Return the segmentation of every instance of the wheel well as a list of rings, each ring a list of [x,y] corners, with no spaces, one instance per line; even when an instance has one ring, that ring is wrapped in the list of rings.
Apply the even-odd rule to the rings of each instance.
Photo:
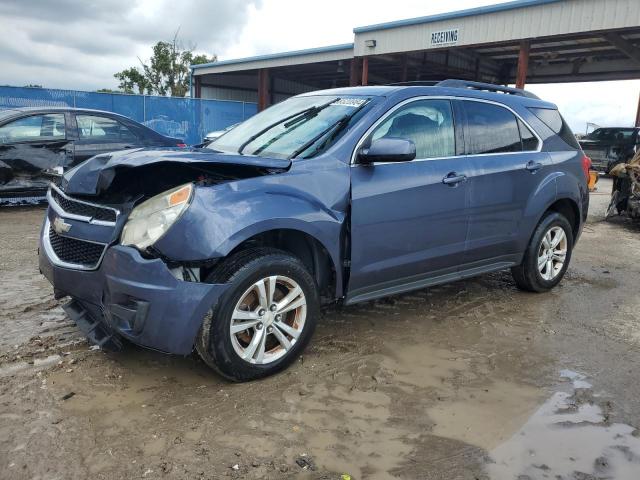
[[[333,301],[336,297],[336,271],[332,260],[327,250],[317,239],[306,233],[297,230],[287,229],[277,229],[258,234],[246,240],[236,247],[229,255],[248,248],[259,247],[270,247],[285,251],[301,260],[305,266],[313,276],[319,288],[320,297],[323,302]]]
[[[560,199],[551,205],[546,211],[553,211],[562,214],[569,222],[572,227],[573,238],[576,239],[579,231],[580,223],[580,213],[577,204],[573,201],[569,199]]]

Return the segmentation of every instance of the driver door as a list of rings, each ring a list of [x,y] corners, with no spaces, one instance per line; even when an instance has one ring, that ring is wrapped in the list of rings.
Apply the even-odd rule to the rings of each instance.
[[[468,161],[462,154],[462,142],[456,135],[453,104],[447,99],[418,99],[399,105],[378,122],[363,144],[367,146],[378,138],[405,138],[413,141],[416,146],[416,160],[394,163],[353,164],[351,171],[352,193],[351,222],[351,269],[347,297],[347,304],[422,287],[455,277],[458,265],[463,260],[468,223],[468,193],[465,173],[469,170]]]

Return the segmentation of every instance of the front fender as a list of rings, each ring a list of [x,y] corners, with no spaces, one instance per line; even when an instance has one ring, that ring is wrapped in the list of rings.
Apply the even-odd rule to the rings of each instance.
[[[277,229],[289,229],[304,232],[319,241],[330,255],[335,267],[340,266],[340,235],[345,216],[344,212],[328,208],[320,200],[300,189],[283,185],[260,185],[255,188],[239,188],[239,181],[210,187],[196,187],[191,206],[171,229],[154,246],[162,254],[175,261],[184,262],[221,258],[227,255],[244,241],[260,233]]]

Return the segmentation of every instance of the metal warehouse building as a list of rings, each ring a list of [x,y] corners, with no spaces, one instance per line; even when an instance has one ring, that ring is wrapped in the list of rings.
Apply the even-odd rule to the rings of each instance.
[[[343,86],[438,80],[454,78],[504,84],[547,83],[634,79],[640,78],[640,0],[517,0],[511,2],[436,15],[354,28],[354,43],[280,53],[192,66],[192,96],[198,97],[258,102],[259,110],[294,94],[313,90]]]

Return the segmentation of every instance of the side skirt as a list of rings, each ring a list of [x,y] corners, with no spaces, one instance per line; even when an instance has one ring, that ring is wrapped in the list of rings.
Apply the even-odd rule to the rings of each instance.
[[[445,273],[433,272],[415,277],[406,278],[396,282],[376,285],[369,288],[358,291],[348,293],[345,300],[345,305],[350,305],[379,298],[403,293],[436,285],[443,284],[484,274],[496,271],[504,270],[519,264],[521,260],[520,256],[512,255],[507,255],[493,260],[489,263],[483,262],[482,265],[473,264],[463,266],[463,269]]]

